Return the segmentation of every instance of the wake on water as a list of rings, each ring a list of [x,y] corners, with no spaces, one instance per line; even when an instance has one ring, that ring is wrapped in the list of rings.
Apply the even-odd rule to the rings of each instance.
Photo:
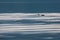
[[[3,13],[3,14],[0,14],[0,37],[2,40],[6,40],[9,39],[9,40],[12,40],[13,39],[13,40],[29,40],[29,38],[32,40],[36,40],[37,39],[40,40],[41,39],[41,40],[45,40],[45,39],[48,40],[48,39],[52,39],[53,40],[53,39],[59,39],[60,38],[60,36],[58,36],[58,33],[60,33],[60,13]],[[31,39],[31,38],[34,38],[34,39]],[[3,39],[4,37],[5,39]],[[24,39],[25,37],[26,39]],[[53,35],[53,34],[55,34]],[[21,35],[22,34],[22,35]],[[52,36],[51,36],[52,35]],[[31,38],[30,37],[31,37]],[[16,38],[16,39],[15,38]]]
[[[35,33],[45,32],[44,33],[46,32],[49,33],[52,32],[50,33],[55,32],[57,32],[55,33],[60,32],[60,29],[57,28],[60,28],[59,25],[60,27],[59,23],[60,25],[60,13],[2,13],[4,14],[0,14],[0,30],[1,32],[0,33],[2,33],[6,32],[4,33],[8,32],[17,32],[22,31],[22,32],[35,31],[34,32],[29,32],[32,33],[36,32]],[[13,31],[11,31],[11,30],[12,30]],[[57,31],[54,31],[55,30]],[[49,31],[49,32],[48,32],[48,31]]]

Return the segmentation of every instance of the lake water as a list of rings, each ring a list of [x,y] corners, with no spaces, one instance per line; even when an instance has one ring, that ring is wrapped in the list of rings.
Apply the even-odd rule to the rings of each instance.
[[[47,13],[39,13],[39,16],[38,13],[31,13],[33,14],[29,13],[3,13],[1,14],[0,15],[0,40],[60,40],[60,13],[49,13],[51,14]],[[40,16],[43,14],[44,14],[44,16]]]
[[[57,13],[58,12],[59,14],[60,10],[60,0],[0,0],[0,12],[3,13],[7,13],[5,12],[10,13],[16,13],[14,12],[20,13],[18,12],[23,13],[39,13],[48,12],[52,13],[50,12]]]
[[[60,0],[0,0],[0,40],[60,40]],[[43,14],[45,16],[40,16]]]

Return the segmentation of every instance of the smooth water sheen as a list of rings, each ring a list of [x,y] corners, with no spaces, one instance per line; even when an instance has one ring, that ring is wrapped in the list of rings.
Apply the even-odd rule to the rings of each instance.
[[[45,12],[54,13],[60,13],[60,0],[0,0],[0,13],[47,13]]]

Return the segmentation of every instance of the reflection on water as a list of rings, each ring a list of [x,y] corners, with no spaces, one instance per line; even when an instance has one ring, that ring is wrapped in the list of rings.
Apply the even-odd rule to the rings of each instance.
[[[51,14],[53,13],[49,14],[45,14],[47,13],[43,14],[46,16],[37,16],[37,14],[26,14],[22,13],[24,14],[20,13],[11,13],[13,14],[4,13],[6,14],[2,13],[4,14],[0,14],[0,40],[60,40],[60,15],[58,12],[56,16],[56,13]]]

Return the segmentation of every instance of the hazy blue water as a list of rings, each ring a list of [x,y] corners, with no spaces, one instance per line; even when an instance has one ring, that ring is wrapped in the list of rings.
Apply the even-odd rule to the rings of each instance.
[[[53,12],[57,13],[58,12],[59,14],[60,10],[60,0],[0,0],[0,13],[20,13],[18,12],[23,13],[32,13],[43,12],[41,13],[46,12]],[[33,34],[27,35],[16,33],[3,33],[1,34],[0,32],[0,40],[60,40],[60,33],[47,33]],[[60,24],[60,21],[56,22],[51,22],[41,21],[27,20],[16,20],[18,21],[10,20],[0,20],[0,24],[28,24],[26,25],[31,24],[32,25],[36,23],[45,23],[43,24],[37,24],[40,25],[53,24]],[[1,36],[2,35],[4,36]]]
[[[13,13],[18,12],[27,13],[31,13],[32,12],[33,13],[40,12],[44,13],[42,12],[60,12],[60,0],[0,0],[0,11],[1,13],[10,12],[8,13],[12,12],[10,13],[15,12]]]
[[[60,40],[60,33],[55,34],[57,33],[53,34],[55,33],[49,34],[51,33],[47,34],[49,33],[43,33],[41,34],[33,34],[27,35],[15,34],[2,34],[0,35],[5,35],[5,37],[1,37],[0,40]],[[14,36],[12,37],[7,37],[9,36]]]
[[[60,21],[54,22],[49,21],[51,22],[48,21],[44,21],[40,20],[40,21],[28,20],[15,20],[17,21],[11,20],[0,20],[0,24],[30,24],[28,25],[32,24],[31,25],[35,24],[41,25],[39,24],[37,23],[43,23],[45,24],[40,24],[42,25],[53,24],[60,24]]]

